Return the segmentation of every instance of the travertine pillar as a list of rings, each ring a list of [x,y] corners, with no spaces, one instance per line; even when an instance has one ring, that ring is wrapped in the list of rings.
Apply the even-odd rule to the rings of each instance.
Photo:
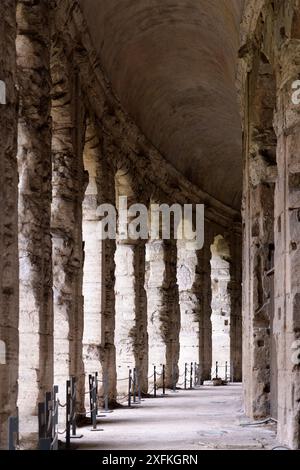
[[[83,371],[82,350],[83,316],[82,278],[83,268],[82,229],[82,202],[86,184],[83,165],[83,140],[84,134],[82,100],[78,76],[65,56],[59,41],[53,44],[51,69],[53,86],[52,93],[52,111],[53,127],[52,150],[53,174],[52,179],[53,191],[51,227],[53,242],[53,278],[54,300],[54,379],[59,388],[59,396],[62,402],[65,396],[65,384],[70,375],[77,376],[78,399],[83,407]]]
[[[115,289],[116,301],[116,313],[115,336],[118,383],[118,391],[126,392],[128,388],[127,380],[123,380],[128,376],[128,371],[136,368],[140,384],[143,392],[147,393],[147,369],[148,365],[147,354],[147,327],[146,298],[144,285],[145,281],[145,241],[141,239],[133,240],[130,236],[130,229],[131,223],[135,218],[135,214],[129,215],[127,228],[122,226],[123,216],[120,197],[127,197],[127,208],[129,209],[133,204],[142,202],[139,198],[139,189],[127,168],[117,170],[115,179],[116,185],[116,194],[118,210],[118,230],[117,247],[115,255],[116,273]],[[124,233],[125,229],[129,231],[125,240]]]
[[[138,240],[135,250],[136,250],[135,274],[136,278],[136,302],[138,314],[136,320],[136,330],[135,353],[136,366],[139,374],[139,381],[142,393],[147,393],[148,389],[148,343],[147,320],[147,299],[145,287],[146,258],[146,249],[144,240]]]
[[[135,270],[136,256],[135,245],[124,243],[118,241],[115,256],[116,271],[115,272],[115,293],[116,303],[115,307],[116,311],[115,338],[117,369],[117,378],[119,381],[117,385],[118,391],[126,392],[128,385],[125,379],[128,375],[129,369],[133,370],[135,366],[135,353],[134,349],[136,337],[136,319],[137,315],[136,294],[136,275]]]
[[[299,138],[300,126],[300,106],[293,103],[291,98],[292,92],[292,83],[299,78],[300,48],[300,41],[296,39],[286,43],[280,50],[280,67],[277,79],[277,109],[276,118],[278,179],[276,183],[274,204],[275,220],[275,303],[274,332],[277,346],[278,374],[278,439],[293,448],[300,448],[300,375],[299,346],[300,334],[300,234],[300,158],[299,154],[300,144]]]
[[[215,237],[214,242],[211,246],[211,271],[212,293],[211,309],[212,309],[211,319],[212,327],[212,377],[216,377],[216,372],[218,372],[218,377],[224,379],[228,377],[230,371],[231,343],[230,339],[231,323],[231,301],[228,288],[230,277],[230,266],[229,261],[230,257],[229,248],[223,236],[219,235]],[[218,371],[216,371],[216,363],[218,363]]]
[[[149,347],[149,373],[153,369],[153,365],[157,365],[158,371],[162,364],[166,364],[166,376],[167,386],[172,387],[173,379],[177,381],[178,375],[179,343],[180,318],[179,297],[176,277],[177,265],[177,255],[176,242],[173,240],[155,240],[148,243],[146,256],[148,273],[147,276],[147,305],[148,325]]]
[[[230,379],[236,382],[242,382],[242,310],[241,306],[242,288],[242,283],[241,278],[242,274],[241,270],[242,264],[242,244],[241,235],[234,232],[230,234],[230,280],[228,286],[227,286],[230,297]]]
[[[0,449],[7,449],[7,421],[9,416],[16,416],[18,365],[18,252],[17,200],[18,188],[17,163],[17,121],[16,106],[17,100],[15,84],[16,80],[16,63],[15,50],[16,28],[16,4],[14,0],[3,0],[0,4],[0,46],[1,50],[0,61],[0,76],[2,91],[5,83],[5,92],[0,103],[0,352]]]
[[[200,302],[199,287],[199,276],[197,273],[197,265],[198,259],[196,250],[192,248],[191,243],[181,240],[177,240],[178,254],[177,277],[178,282],[180,311],[180,333],[179,340],[180,348],[179,365],[180,375],[184,374],[185,362],[189,365],[194,362],[199,363],[199,350],[200,346],[199,339]]]
[[[111,402],[116,402],[116,358],[115,335],[115,293],[114,289],[115,283],[115,263],[114,259],[116,248],[116,240],[107,238],[109,239],[104,240],[102,245],[103,261],[103,303],[101,331],[101,356],[102,372],[108,373],[109,385],[109,398]],[[111,164],[115,150],[108,136],[104,135],[100,148],[101,176],[102,174],[101,184],[101,188],[100,198],[101,202],[108,203],[115,207],[115,171]]]
[[[104,240],[101,240],[99,224],[100,218],[97,212],[97,208],[101,203],[103,189],[102,184],[104,177],[101,166],[101,143],[98,138],[93,125],[89,122],[86,132],[86,140],[84,150],[84,165],[85,169],[88,173],[89,181],[85,194],[83,205],[83,230],[84,252],[83,292],[84,300],[84,320],[83,343],[83,356],[85,376],[85,390],[88,391],[89,383],[88,384],[89,375],[97,372],[102,380],[101,350],[101,345],[104,296],[104,253],[103,246]],[[86,396],[86,403],[89,399],[88,393]]]
[[[212,231],[209,223],[205,223],[204,238],[204,245],[202,249],[197,251],[198,262],[197,263],[197,274],[199,277],[199,282],[198,291],[199,291],[201,307],[200,312],[200,317],[199,332],[200,336],[199,341],[200,345],[199,360],[199,378],[201,382],[205,380],[210,380],[211,376],[212,358],[212,336],[211,313],[211,267],[210,263],[211,255],[210,247],[212,243],[213,239]]]
[[[51,390],[53,382],[53,330],[52,273],[50,223],[51,193],[51,133],[50,110],[50,39],[49,2],[45,0],[31,2],[21,0],[17,1],[17,76],[20,100],[18,128],[19,207],[19,249],[20,271],[20,351],[18,407],[19,405],[21,438],[25,447],[37,445],[38,422],[37,411],[38,402],[42,401],[44,392]]]

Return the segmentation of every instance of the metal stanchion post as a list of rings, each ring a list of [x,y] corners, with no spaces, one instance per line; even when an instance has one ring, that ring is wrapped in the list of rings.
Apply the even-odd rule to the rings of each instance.
[[[225,381],[227,381],[227,377],[228,369],[227,371],[228,365],[227,360],[225,363]]]
[[[129,369],[129,374],[128,391],[128,406],[130,409],[131,405],[131,396],[132,380],[132,371],[133,370]]]
[[[67,380],[66,385],[66,449],[70,449],[70,438],[71,420],[71,384],[70,380]]]
[[[193,387],[193,364],[191,361],[190,368],[190,389],[194,388]]]
[[[134,368],[133,371],[133,403],[136,403],[136,368]]]
[[[165,366],[163,363],[162,370],[162,379],[163,391],[163,395],[167,394],[165,392]]]
[[[154,397],[156,398],[157,387],[156,380],[156,366],[154,366]]]
[[[218,361],[216,361],[216,378],[218,378]]]
[[[95,385],[96,401],[96,416],[98,416],[98,396],[99,398],[98,391],[98,372],[95,372],[94,376],[95,378]]]
[[[184,378],[184,388],[186,391],[187,387],[187,363],[185,363]]]
[[[197,364],[198,363],[194,362],[194,386],[195,388],[198,384],[197,383]]]
[[[93,386],[93,377],[90,373],[89,376],[89,394],[90,408],[90,412],[91,424],[93,424],[93,398],[92,394]]]
[[[141,390],[139,377],[139,373],[137,369],[136,370],[136,378],[137,390],[138,398],[138,402],[141,403]]]
[[[54,450],[58,450],[58,399],[57,397],[59,389],[57,385],[53,385],[52,400],[52,438],[51,449]]]

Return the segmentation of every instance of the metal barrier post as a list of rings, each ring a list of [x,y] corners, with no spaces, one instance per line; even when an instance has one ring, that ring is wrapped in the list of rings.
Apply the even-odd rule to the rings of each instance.
[[[89,376],[89,392],[90,410],[91,420],[91,424],[93,424],[93,399],[92,395],[93,385],[93,377],[90,373]]]
[[[136,380],[137,388],[138,398],[138,402],[141,403],[141,390],[139,376],[138,370],[136,368]]]
[[[226,360],[225,365],[225,381],[227,381],[228,368],[228,364]]]
[[[129,369],[129,373],[128,390],[128,406],[130,409],[131,405],[131,397],[132,381],[132,371],[133,370]]]
[[[51,439],[52,435],[51,437],[52,432],[51,428],[49,425],[51,416],[52,404],[52,396],[51,392],[46,392],[45,397],[45,420],[46,426],[45,437]]]
[[[156,377],[156,366],[154,366],[154,396],[156,399],[157,392],[156,394],[157,390]]]
[[[98,372],[95,372],[94,376],[95,378],[95,385],[96,401],[96,416],[98,416]]]
[[[193,364],[191,361],[190,368],[190,389],[194,388],[193,387]]]
[[[133,403],[136,403],[136,368],[134,368],[133,371]]]
[[[188,389],[187,388],[187,363],[185,363],[184,378],[184,390]]]
[[[197,383],[197,364],[198,363],[194,362],[194,386],[195,388],[198,384]]]
[[[57,396],[59,389],[57,385],[53,385],[52,398],[52,437],[51,450],[58,450],[58,401]]]
[[[165,366],[163,363],[162,369],[162,373],[163,389],[163,395],[167,394],[165,392]]]
[[[218,378],[218,361],[216,361],[216,378]]]
[[[71,420],[71,384],[70,380],[67,380],[66,383],[66,449],[70,449],[70,438]]]

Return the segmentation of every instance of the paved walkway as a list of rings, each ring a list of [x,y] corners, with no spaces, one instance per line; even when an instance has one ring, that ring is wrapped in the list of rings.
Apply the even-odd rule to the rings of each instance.
[[[100,419],[98,426],[104,430],[96,433],[91,431],[89,427],[79,429],[84,434],[84,438],[76,443],[79,449],[122,450],[142,449],[147,450],[179,449],[190,450],[217,449],[270,449],[276,445],[275,437],[276,425],[272,424],[256,426],[240,426],[250,421],[242,413],[242,388],[240,384],[231,384],[226,386],[218,387],[206,385],[196,390],[187,391],[181,390],[176,393],[169,392],[167,397],[160,397],[143,400],[142,404],[130,409],[126,408],[118,409]]]

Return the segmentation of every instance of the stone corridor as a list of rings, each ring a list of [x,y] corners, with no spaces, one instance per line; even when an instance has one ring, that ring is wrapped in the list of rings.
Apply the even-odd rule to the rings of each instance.
[[[93,410],[105,402],[116,411],[104,419],[108,426],[103,436],[85,435],[82,447],[121,448],[146,445],[147,422],[152,430],[147,445],[156,446],[174,420],[183,431],[169,435],[163,445],[178,448],[271,448],[275,441],[275,426],[249,429],[239,426],[241,420],[276,420],[276,442],[292,450],[300,447],[300,0],[0,0],[0,449],[8,449],[11,422],[18,422],[18,430],[13,431],[13,447],[36,450],[49,441],[58,443],[56,408],[60,430],[88,414],[91,400]],[[142,397],[149,395],[154,367],[165,375],[158,375],[158,387],[166,386],[168,398],[146,400],[139,410],[119,410],[120,398],[128,394],[128,373],[134,373]],[[190,363],[196,371],[197,390],[171,395]],[[216,388],[202,384],[215,378],[231,384]],[[70,413],[60,410],[71,405]]]
[[[144,400],[141,405],[137,405],[132,409],[118,409],[100,419],[98,426],[104,431],[96,432],[90,431],[90,427],[79,428],[78,433],[83,432],[84,438],[74,444],[78,450],[166,450],[269,450],[278,445],[276,441],[276,424],[271,422],[265,425],[247,426],[250,421],[242,412],[242,385],[237,383],[221,387],[213,387],[207,384],[198,389],[190,390],[181,390],[174,394],[170,391],[167,396],[161,397],[161,389],[157,397]]]

